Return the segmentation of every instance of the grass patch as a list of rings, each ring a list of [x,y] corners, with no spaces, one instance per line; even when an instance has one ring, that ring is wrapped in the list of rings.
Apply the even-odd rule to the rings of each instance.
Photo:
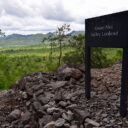
[[[29,73],[41,71],[54,71],[57,69],[58,55],[58,49],[53,49],[53,58],[51,59],[49,54],[50,52],[50,47],[46,47],[39,45],[41,46],[35,46],[23,47],[17,48],[19,47],[11,48],[0,48],[0,90],[8,89],[10,86],[11,85],[21,78],[22,76],[27,74]],[[120,49],[106,49],[105,47],[104,51],[107,55],[108,59],[112,62],[114,62],[120,59],[121,58],[122,50]],[[63,55],[73,50],[72,48],[64,48],[63,51]],[[62,63],[63,65],[63,62]]]

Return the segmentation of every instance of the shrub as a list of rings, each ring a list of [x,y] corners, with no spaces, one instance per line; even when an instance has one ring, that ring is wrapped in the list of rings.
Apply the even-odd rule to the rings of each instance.
[[[66,53],[63,58],[64,63],[68,63],[83,64],[85,59],[85,50],[84,45],[85,47],[84,42],[84,35],[78,34],[80,35],[76,35],[71,37],[71,41],[69,43],[69,47],[72,47],[73,49],[73,51]],[[109,66],[111,62],[107,57],[106,53],[105,53],[103,48],[95,47],[96,48],[92,48],[91,53],[92,53],[91,56],[91,62],[92,60],[91,66],[94,68],[101,68]]]

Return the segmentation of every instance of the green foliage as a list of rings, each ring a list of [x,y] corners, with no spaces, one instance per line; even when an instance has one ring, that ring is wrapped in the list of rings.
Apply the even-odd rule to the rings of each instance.
[[[52,62],[48,60],[45,62],[45,70],[48,71],[56,71],[58,67],[57,65],[57,61],[52,61]]]
[[[24,35],[17,34],[7,35],[6,38],[3,34],[5,33],[2,32],[2,35],[0,37],[4,37],[2,38],[0,38],[0,46],[3,47],[7,47],[5,46],[12,47],[20,47],[34,45],[40,45],[42,40],[42,38],[44,38],[48,36],[48,34],[38,34]]]
[[[34,46],[36,47],[17,48],[1,48],[0,51],[0,90],[6,89],[10,87],[9,86],[13,84],[22,77],[22,76],[32,72],[45,71],[54,71],[57,69],[58,65],[58,49],[56,48],[53,49],[52,60],[51,57],[49,54],[50,52],[50,48],[48,45],[47,47],[41,46]],[[113,49],[97,48],[93,48],[92,51],[93,55],[92,57],[93,67],[105,67],[109,65],[110,64],[114,63],[120,59],[122,54],[122,50],[120,49]],[[61,45],[63,46],[63,59],[62,64],[66,62],[67,63],[72,63],[79,64],[83,63],[83,57],[84,49],[83,52],[80,50],[78,50],[83,48],[82,47],[80,47],[76,43],[77,49],[73,44],[73,46],[69,46],[69,44],[65,42],[65,45]],[[80,48],[78,49],[77,50],[78,46]]]
[[[113,49],[108,49],[96,47],[94,48],[92,48],[91,51],[92,55],[91,53],[91,63],[92,61],[91,66],[94,68],[101,68],[106,67],[116,62],[121,58],[121,54],[122,54],[121,50],[117,49],[119,50],[114,51],[115,53],[115,55],[113,55],[114,53],[113,54]],[[70,47],[74,50],[69,52],[68,52],[64,55],[63,60],[65,63],[69,63],[82,64],[84,63],[84,57],[85,59],[84,55],[85,51],[84,47],[87,47],[84,44],[84,35],[80,34],[78,35],[72,36],[70,41],[68,45],[68,47]],[[110,54],[107,53],[111,52],[110,53]],[[112,51],[112,55],[111,53]],[[108,56],[109,54],[109,58]]]
[[[33,56],[27,56],[13,57],[9,57],[5,55],[1,55],[0,58],[1,63],[0,64],[0,89],[4,89],[8,88],[8,86],[12,85],[14,83],[24,75],[31,72],[35,72],[38,71],[43,70],[44,66],[44,61],[41,57]]]
[[[10,87],[9,86],[13,84],[23,76],[29,73],[41,71],[54,71],[57,69],[58,65],[57,61],[58,59],[58,53],[57,48],[53,48],[54,53],[53,51],[52,62],[49,54],[50,52],[50,48],[49,46],[45,47],[41,45],[39,46],[32,47],[14,48],[1,48],[0,51],[0,90],[6,89]],[[65,53],[71,50],[68,48],[64,50],[66,51],[62,51]]]
[[[66,39],[70,36],[66,33],[70,31],[70,25],[65,24],[63,25],[62,26],[57,28],[56,30],[57,31],[53,33],[55,34],[49,36],[45,38],[44,37],[42,42],[46,41],[44,40],[50,41],[51,52],[50,53],[50,58],[52,59],[53,46],[56,46],[56,49],[57,47],[59,51],[58,58],[58,66],[60,66],[62,57],[63,56],[62,53],[63,55],[62,50],[63,46],[62,48],[62,42],[66,40],[64,39]],[[55,41],[57,42],[59,43],[55,43]],[[54,45],[53,44],[54,42]]]
[[[65,56],[64,54],[63,59],[64,63],[69,63],[69,64],[73,63],[74,64],[78,64],[78,65],[83,63],[83,59],[80,53],[81,52],[72,51],[71,52],[65,53]]]
[[[91,61],[92,61],[91,66],[94,68],[101,68],[106,67],[110,65],[110,61],[107,57],[107,54],[105,53],[103,48],[96,47],[91,49],[93,50],[90,52],[92,52]]]
[[[120,59],[121,61],[122,55],[122,51],[124,51],[120,48],[104,48],[104,51],[106,55],[108,60],[109,60],[110,65],[121,62]]]
[[[5,37],[5,32],[2,32],[1,28],[0,30],[0,37]]]
[[[121,59],[123,54],[123,50],[122,49],[118,49],[115,56],[114,55],[113,60],[116,60],[114,61],[119,60]]]
[[[74,34],[73,36],[66,35],[65,31],[61,27],[57,29],[62,29],[61,34],[50,38],[52,38],[51,42],[50,43],[48,39],[47,42],[43,43],[37,43],[36,45],[32,43],[24,42],[20,44],[15,42],[13,46],[11,41],[10,46],[8,42],[1,45],[1,41],[0,44],[0,90],[7,89],[24,75],[28,74],[29,73],[41,71],[55,71],[58,67],[58,60],[60,61],[61,59],[61,64],[68,63],[83,64],[84,62],[84,52],[85,54],[84,45],[84,35],[81,34],[77,35]],[[116,49],[92,48],[92,59],[91,57],[92,63],[92,67],[98,68],[107,67],[107,66],[116,62],[120,59],[122,54],[122,50],[120,49]],[[9,47],[12,46],[14,47]]]
[[[63,61],[66,63],[72,63],[79,64],[84,63],[84,35],[81,34],[77,35],[71,36],[68,46],[69,47],[73,49],[73,51],[71,51],[65,54],[64,58],[63,56]]]

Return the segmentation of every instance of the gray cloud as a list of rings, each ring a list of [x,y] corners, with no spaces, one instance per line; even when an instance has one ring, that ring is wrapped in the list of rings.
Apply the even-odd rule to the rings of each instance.
[[[3,0],[1,4],[1,8],[3,9],[0,10],[2,14],[3,11],[5,16],[5,14],[14,16],[23,18],[24,17],[28,17],[33,15],[34,13],[33,9],[31,7],[27,6],[26,6],[25,2],[24,2],[20,0],[10,0],[12,1],[8,0]]]
[[[24,16],[23,15],[22,11],[18,10],[17,11],[17,6],[15,4],[11,3],[8,2],[10,1],[6,0],[6,3],[3,2],[2,9],[3,7],[3,9],[1,13],[4,12],[4,15],[9,14],[9,15],[22,16],[20,15]]]
[[[128,1],[126,0],[97,0],[99,1],[93,0],[0,0],[0,29],[2,29],[6,34],[17,33],[25,34],[41,32],[45,32],[52,31],[56,29],[56,27],[60,26],[65,23],[71,24],[71,29],[76,30],[84,30],[84,22],[85,18],[87,18],[91,17],[105,14],[128,9]]]
[[[69,22],[74,21],[74,19],[71,15],[70,12],[67,11],[62,4],[60,0],[59,2],[52,5],[48,4],[47,3],[42,13],[44,18],[51,20],[55,20]]]

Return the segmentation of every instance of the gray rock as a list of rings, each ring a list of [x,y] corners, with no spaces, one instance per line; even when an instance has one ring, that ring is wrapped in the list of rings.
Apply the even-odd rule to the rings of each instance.
[[[93,88],[92,97],[89,101],[85,98],[84,81],[85,80],[84,71],[80,69],[79,73],[79,69],[71,68],[71,64],[70,66],[65,66],[64,68],[60,69],[59,74],[57,72],[53,73],[39,72],[41,73],[33,73],[26,76],[16,85],[19,86],[23,86],[19,94],[20,89],[16,92],[11,93],[2,95],[0,94],[0,127],[3,128],[7,127],[8,128],[29,128],[44,127],[44,125],[50,128],[55,128],[59,127],[64,128],[76,127],[80,128],[84,128],[84,122],[85,124],[85,128],[97,128],[101,126],[102,128],[109,127],[121,128],[125,127],[127,128],[128,124],[127,118],[121,118],[119,112],[120,102],[119,97],[120,93],[119,80],[118,75],[119,77],[119,69],[112,74],[113,68],[109,69],[108,68],[104,69],[100,69],[100,71],[97,69],[92,69],[92,84]],[[9,123],[8,119],[6,122],[6,114],[11,112],[9,111],[16,108],[20,108],[24,111],[29,111],[28,114],[22,112],[21,117],[17,119],[10,123]],[[26,91],[28,96],[27,101],[21,99],[26,99],[26,94],[21,91]],[[10,99],[14,100],[13,104],[6,105],[11,101]],[[61,124],[57,126],[56,125],[57,120]],[[2,121],[3,122],[8,124],[7,125],[3,125]],[[5,107],[2,101],[6,102]],[[82,71],[83,75],[80,75]],[[16,94],[18,92],[19,96]],[[10,101],[8,102],[8,98]],[[59,120],[61,117],[61,121]]]
[[[72,104],[68,106],[67,107],[67,108],[72,110],[77,107],[77,104]]]
[[[114,123],[116,121],[113,119],[109,121],[112,123]]]
[[[64,125],[65,121],[63,118],[60,118],[55,122],[55,126],[58,127],[62,127]]]
[[[22,95],[23,99],[27,99],[28,97],[27,93],[26,92],[22,92]]]
[[[24,128],[31,128],[31,127],[28,123],[27,126],[26,124]]]
[[[106,117],[105,119],[104,117],[103,122],[108,123],[109,123],[109,121]]]
[[[57,71],[59,72],[57,73],[61,73],[64,69],[68,67],[68,66],[69,65],[65,64],[61,66],[60,66]]]
[[[64,128],[70,128],[70,124],[69,123],[65,123],[64,126]]]
[[[46,115],[44,116],[42,117],[44,118],[39,119],[39,124],[40,128],[44,127],[45,125],[52,121],[52,116],[50,115]]]
[[[40,95],[38,98],[38,99],[42,105],[44,105],[48,103],[49,102],[49,98],[44,96],[45,95]]]
[[[27,88],[29,89],[26,89],[27,95],[30,97],[34,96],[33,95],[33,90],[31,88]]]
[[[28,111],[23,114],[25,115],[22,115],[21,120],[21,122],[25,125],[26,123],[27,125],[30,120],[32,115],[29,111]]]
[[[54,100],[57,102],[61,101],[62,100],[63,100],[62,92],[60,91],[56,91],[55,93]]]
[[[34,103],[33,101],[33,105],[32,103],[33,108],[37,114],[37,118],[40,117],[41,118],[44,114],[45,116],[45,111],[43,110],[45,110],[44,106],[41,105],[40,102],[36,101]]]
[[[45,125],[44,128],[57,128],[55,126],[55,122],[53,121],[51,121],[51,122]]]
[[[77,125],[71,125],[70,128],[78,128]]]
[[[107,117],[107,114],[103,114],[101,115],[103,118]]]
[[[38,97],[40,95],[44,93],[44,90],[42,89],[37,91],[36,91],[35,95]]]
[[[51,107],[53,108],[48,108],[47,111],[48,114],[53,114],[55,112],[59,112],[63,111],[59,108]]]
[[[75,108],[76,109],[72,109],[73,112],[76,119],[80,121],[82,123],[86,117],[87,118],[89,115],[89,114],[87,110],[83,110]]]
[[[20,118],[21,114],[21,111],[19,109],[15,109],[15,110],[11,112],[8,116],[8,119],[11,121],[15,120],[19,118]]]
[[[82,72],[79,70],[74,68],[70,68],[68,67],[66,68],[62,71],[62,72],[66,78],[70,78],[71,77],[76,79],[80,79],[82,76]]]
[[[66,107],[67,106],[67,102],[63,101],[60,101],[59,104],[61,107]]]
[[[62,114],[62,116],[65,120],[69,121],[73,120],[73,113],[70,111],[67,112]]]
[[[45,94],[44,97],[48,100],[52,100],[50,99],[54,98],[54,94],[49,91],[43,93]]]
[[[34,87],[34,91],[36,91],[41,90],[44,85],[44,83],[42,83],[39,85]]]
[[[58,89],[63,87],[67,85],[67,81],[58,81],[54,83],[53,82],[52,87],[54,89]]]
[[[86,118],[85,121],[85,126],[86,124],[86,123],[93,126],[94,127],[99,127],[101,125],[95,121],[88,118]]]
[[[53,120],[56,120],[62,116],[62,113],[58,111],[59,112],[54,112],[53,115]]]
[[[34,101],[32,105],[35,111],[37,111],[41,110],[43,108],[40,103],[41,102],[36,101],[35,102]]]
[[[64,92],[63,99],[64,101],[64,99],[69,100],[75,95],[77,94],[73,92],[74,93]]]
[[[26,104],[27,107],[29,107],[31,103],[30,101],[27,101]]]

